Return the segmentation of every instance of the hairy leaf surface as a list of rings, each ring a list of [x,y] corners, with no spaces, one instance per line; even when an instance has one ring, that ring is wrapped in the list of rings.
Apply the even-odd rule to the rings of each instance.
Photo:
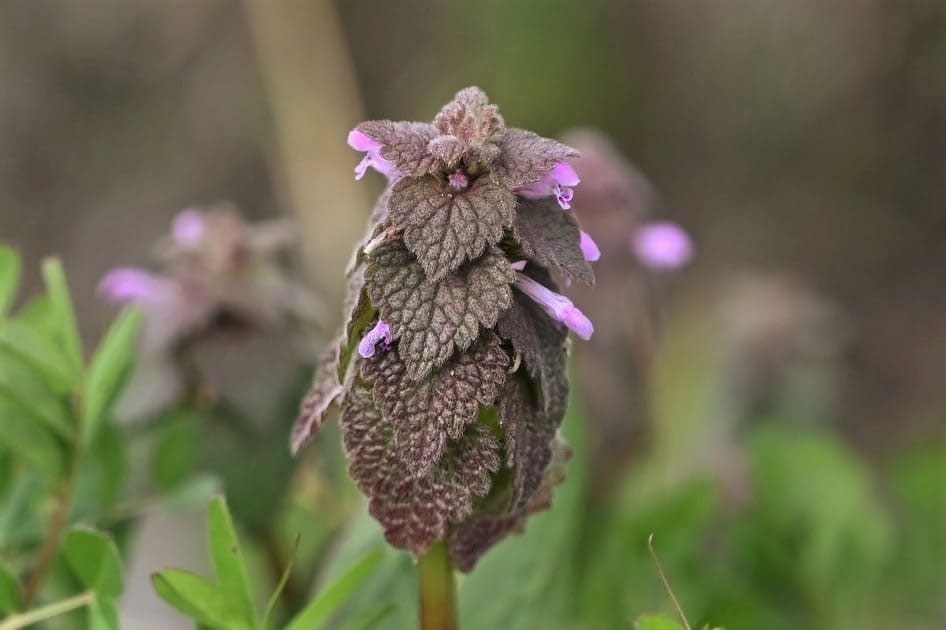
[[[436,282],[429,281],[420,265],[400,241],[396,240],[384,244],[372,253],[366,272],[366,286],[371,302],[380,312],[382,318],[391,325],[394,336],[399,339],[398,352],[405,363],[407,376],[415,380],[424,377],[432,369],[441,365],[457,350],[465,350],[479,335],[480,327],[490,328],[495,325],[500,313],[511,305],[512,295],[510,284],[515,277],[510,264],[499,250],[492,248],[482,256]]]
[[[435,176],[403,178],[394,185],[389,202],[389,219],[401,230],[405,244],[416,256],[429,280],[436,281],[483,253],[487,246],[496,244],[502,237],[504,228],[512,227],[514,217],[515,197],[509,190],[494,183],[487,177],[478,178],[465,191],[456,191]]]

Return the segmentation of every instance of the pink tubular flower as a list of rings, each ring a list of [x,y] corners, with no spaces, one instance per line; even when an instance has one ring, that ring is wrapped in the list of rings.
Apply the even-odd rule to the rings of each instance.
[[[379,155],[383,144],[374,140],[360,131],[353,130],[349,133],[347,143],[355,150],[365,152],[365,156],[355,168],[355,179],[360,180],[364,175],[368,167],[372,167],[390,179],[397,176],[397,172],[393,163]]]
[[[574,194],[573,187],[578,185],[581,180],[572,166],[566,162],[562,161],[556,164],[554,168],[539,181],[523,186],[516,190],[517,194],[530,199],[538,199],[550,196],[555,196],[560,206],[564,209],[570,209],[570,203]]]
[[[592,322],[566,297],[552,291],[546,287],[525,275],[517,272],[514,284],[521,291],[536,302],[552,318],[563,323],[580,337],[585,340],[590,339],[594,330]]]
[[[595,262],[599,260],[601,255],[600,249],[590,235],[586,232],[582,230],[581,233],[580,247],[586,260],[590,262]]]
[[[389,324],[379,319],[375,326],[365,334],[358,346],[359,354],[364,358],[370,358],[374,356],[376,351],[376,345],[379,341],[383,341],[385,349],[391,345],[394,340]]]
[[[206,231],[206,221],[202,212],[194,209],[189,209],[179,212],[174,218],[172,224],[172,236],[175,243],[182,248],[194,248],[200,244]]]
[[[678,268],[687,263],[692,256],[692,244],[688,235],[679,225],[669,222],[657,222],[644,225],[633,233],[631,243],[633,251],[644,265],[656,270],[670,270]]]

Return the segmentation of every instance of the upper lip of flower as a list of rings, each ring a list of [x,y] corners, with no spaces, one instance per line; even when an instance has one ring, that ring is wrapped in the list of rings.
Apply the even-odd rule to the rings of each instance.
[[[517,188],[516,192],[525,198],[536,199],[554,195],[562,209],[570,209],[570,203],[574,194],[573,187],[578,185],[581,181],[577,173],[571,165],[564,161],[559,161],[550,172],[537,181]]]
[[[374,168],[379,172],[390,178],[396,177],[397,173],[396,167],[392,162],[380,156],[380,151],[384,145],[358,130],[349,131],[347,142],[355,150],[365,152],[365,156],[354,169],[356,180],[360,180],[366,172],[369,166]]]

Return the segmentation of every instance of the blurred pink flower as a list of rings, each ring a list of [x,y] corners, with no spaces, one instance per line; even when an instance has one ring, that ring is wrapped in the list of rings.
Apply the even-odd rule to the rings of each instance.
[[[566,297],[551,290],[527,276],[517,272],[514,284],[521,291],[536,302],[550,317],[564,324],[584,340],[590,339],[594,330],[592,322]]]
[[[655,270],[670,270],[678,268],[686,264],[692,256],[693,250],[691,240],[687,233],[679,225],[669,222],[654,222],[643,225],[632,234],[631,243],[632,249],[643,265]]]
[[[368,167],[372,167],[390,179],[397,177],[397,171],[393,163],[385,159],[380,156],[380,151],[383,146],[380,142],[375,141],[365,134],[356,130],[352,130],[348,136],[348,144],[354,149],[358,151],[365,152],[365,156],[355,168],[355,179],[360,180],[366,172]]]
[[[572,166],[566,162],[562,161],[557,163],[551,171],[538,181],[516,189],[517,194],[529,199],[538,199],[550,196],[555,196],[560,206],[564,209],[570,209],[570,203],[574,194],[573,187],[578,185],[582,181]]]
[[[183,248],[193,248],[199,245],[206,231],[206,222],[202,212],[195,209],[188,209],[180,212],[174,217],[172,225],[172,236],[174,243]]]

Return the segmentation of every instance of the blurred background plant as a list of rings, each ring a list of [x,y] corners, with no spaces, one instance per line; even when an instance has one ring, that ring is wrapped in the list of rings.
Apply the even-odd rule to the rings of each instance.
[[[345,145],[347,130],[364,117],[425,118],[464,84],[483,86],[511,123],[600,150],[619,175],[601,188],[585,174],[572,206],[602,250],[597,289],[579,298],[597,324],[591,346],[575,349],[576,396],[565,426],[575,454],[553,508],[485,558],[459,589],[462,628],[631,628],[643,612],[674,613],[646,548],[649,533],[693,628],[941,628],[946,622],[946,322],[944,201],[946,197],[946,7],[940,2],[652,2],[442,3],[305,0],[183,3],[8,1],[0,4],[0,234],[23,255],[3,253],[0,372],[0,617],[67,601],[76,609],[54,618],[49,627],[114,627],[117,613],[130,629],[191,627],[152,590],[150,575],[172,564],[210,576],[204,510],[214,493],[225,491],[243,553],[256,612],[288,574],[269,621],[280,626],[372,553],[380,536],[347,480],[334,422],[298,461],[288,458],[287,435],[318,348],[340,308],[345,260],[371,209],[371,183],[355,187],[352,170],[360,157]],[[177,211],[196,202],[229,225],[215,252],[230,252],[263,233],[297,236],[301,254],[256,249],[294,296],[275,319],[232,306],[254,296],[212,276],[213,300],[187,300],[200,323],[157,356],[148,352],[146,320],[134,379],[122,379],[128,349],[139,310],[114,316],[95,289],[116,265],[141,264]],[[334,628],[411,628],[417,617],[411,558],[386,549],[331,621]],[[640,225],[676,221],[690,232],[694,259],[679,271],[648,271],[632,247]],[[187,220],[159,249],[157,276],[178,280],[207,265],[172,249]],[[51,251],[65,260],[77,317],[70,316],[59,266],[39,261]],[[91,379],[99,356],[113,353],[107,378]],[[243,217],[210,206],[231,199]]]

